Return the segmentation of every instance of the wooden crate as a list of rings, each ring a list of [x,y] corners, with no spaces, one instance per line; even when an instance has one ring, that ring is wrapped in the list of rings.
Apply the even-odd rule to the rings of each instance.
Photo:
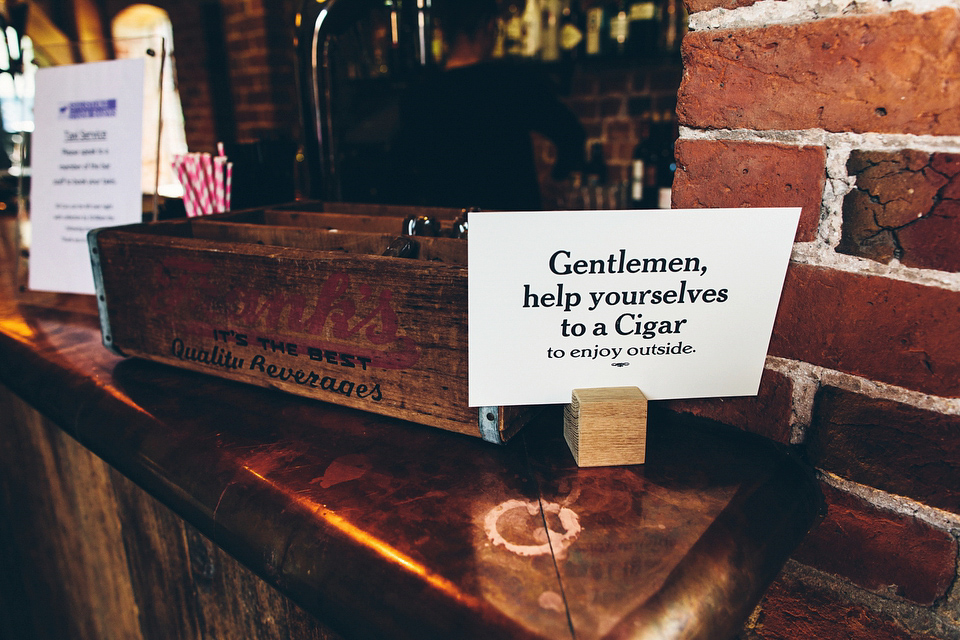
[[[467,407],[467,276],[465,240],[443,237],[415,237],[419,249],[415,257],[382,256],[401,236],[404,218],[411,213],[432,215],[448,226],[458,211],[311,203],[170,221],[93,230],[89,238],[104,344],[121,355],[135,356],[470,435],[502,444],[534,413],[529,407]]]

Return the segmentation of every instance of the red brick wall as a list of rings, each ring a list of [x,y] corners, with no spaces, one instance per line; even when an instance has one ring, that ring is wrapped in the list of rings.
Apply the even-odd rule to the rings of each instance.
[[[295,139],[298,135],[299,113],[294,50],[295,14],[301,3],[295,0],[221,0],[235,110],[238,142],[251,142],[266,137],[281,137]]]
[[[960,153],[960,10],[956,5],[895,12],[885,3],[863,5],[856,13],[792,0],[753,6],[750,1],[690,0],[691,30],[683,43],[684,67],[677,108],[680,127],[673,207],[802,206],[801,221],[758,397],[669,403],[677,410],[710,416],[797,446],[818,470],[827,500],[828,516],[796,553],[742,634],[742,638],[960,638],[960,588],[956,587],[960,514]]]

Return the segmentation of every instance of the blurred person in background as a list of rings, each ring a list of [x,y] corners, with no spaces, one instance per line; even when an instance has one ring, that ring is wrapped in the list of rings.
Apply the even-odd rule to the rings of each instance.
[[[551,176],[558,181],[585,165],[585,131],[576,116],[560,101],[552,84],[531,65],[522,65],[490,57],[496,43],[500,9],[497,0],[434,0],[434,14],[441,24],[448,44],[448,53],[441,68],[410,88],[401,104],[399,130],[393,145],[395,201],[400,204],[504,210],[540,210],[541,196],[531,133],[544,135],[557,149]]]

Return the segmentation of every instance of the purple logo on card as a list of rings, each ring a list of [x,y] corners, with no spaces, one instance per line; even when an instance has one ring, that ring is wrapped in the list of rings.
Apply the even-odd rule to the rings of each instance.
[[[78,119],[112,117],[116,117],[117,99],[107,99],[105,100],[82,101],[63,103],[59,106],[58,113],[59,118],[64,119]]]

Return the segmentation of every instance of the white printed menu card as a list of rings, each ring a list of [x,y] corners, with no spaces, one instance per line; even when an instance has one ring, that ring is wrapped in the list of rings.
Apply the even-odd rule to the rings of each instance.
[[[31,234],[29,285],[32,290],[85,294],[95,293],[86,235],[90,229],[139,222],[142,218],[141,163],[144,67],[143,59],[126,59],[44,68],[37,71],[34,110],[34,132],[32,137],[30,206]]]
[[[470,212],[468,237],[469,405],[476,406],[570,403],[573,388],[636,386],[650,400],[703,397],[756,395],[800,215],[800,208],[744,208],[640,211]]]

